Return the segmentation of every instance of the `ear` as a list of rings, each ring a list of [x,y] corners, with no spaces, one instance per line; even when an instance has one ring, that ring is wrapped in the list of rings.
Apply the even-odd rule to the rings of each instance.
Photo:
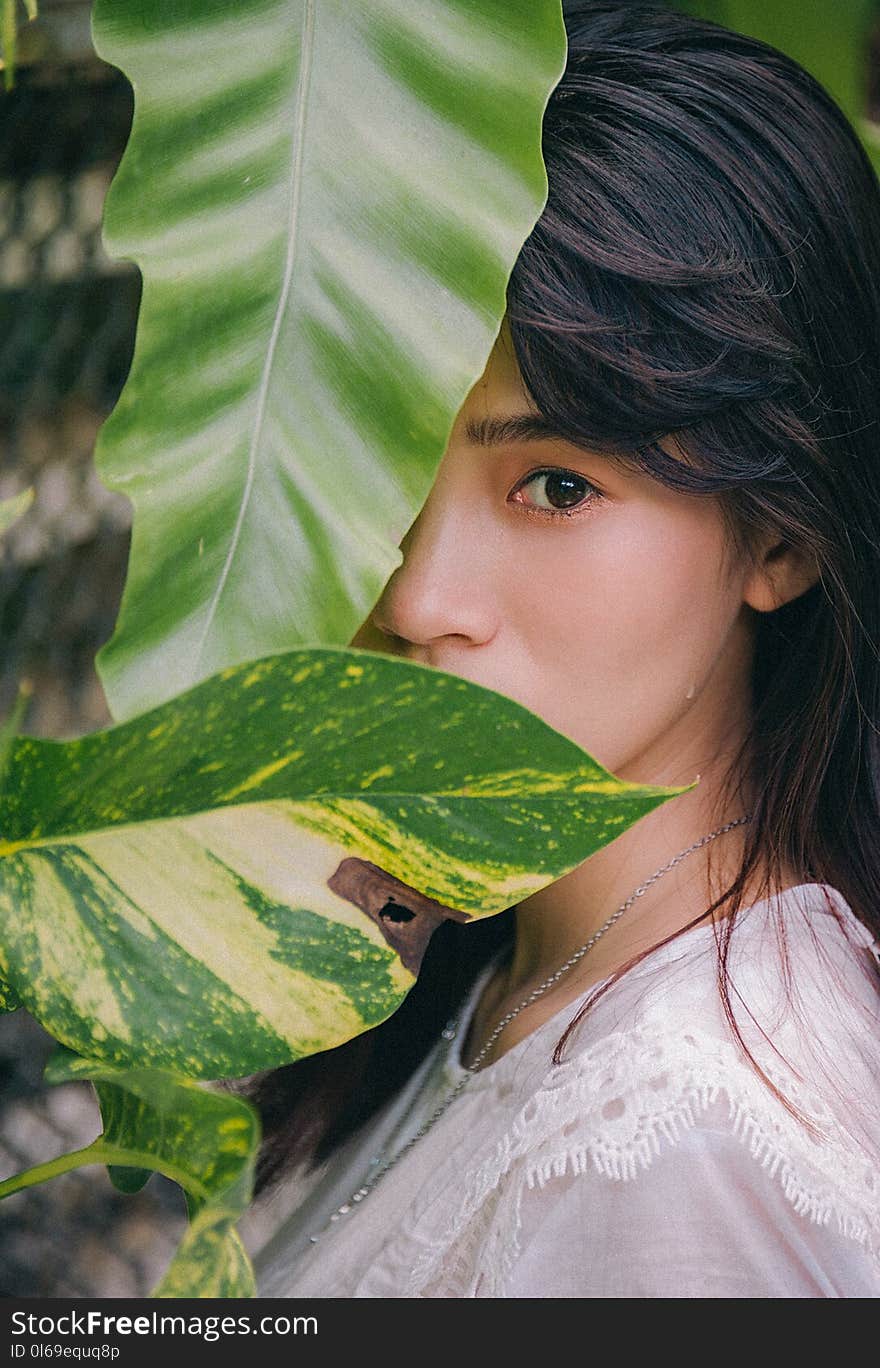
[[[759,560],[747,575],[743,585],[743,601],[759,612],[770,612],[795,599],[812,587],[819,580],[819,569],[813,557],[808,553],[792,546],[784,540],[780,540],[777,533],[762,549]]]

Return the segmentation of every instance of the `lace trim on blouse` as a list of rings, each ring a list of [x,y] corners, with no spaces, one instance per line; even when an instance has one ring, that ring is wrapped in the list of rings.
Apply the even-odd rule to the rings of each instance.
[[[456,1267],[468,1273],[469,1286],[452,1295],[470,1296],[478,1279],[482,1295],[499,1295],[520,1253],[522,1192],[569,1172],[580,1174],[593,1168],[610,1180],[636,1180],[666,1145],[674,1145],[717,1099],[727,1100],[727,1124],[757,1162],[777,1180],[796,1211],[823,1225],[834,1219],[841,1234],[859,1243],[880,1263],[880,1182],[877,1170],[820,1097],[786,1068],[758,1060],[771,1082],[818,1128],[813,1134],[775,1098],[735,1044],[694,1029],[673,1038],[659,1026],[637,1028],[609,1036],[558,1067],[541,1090],[521,1110],[511,1127],[479,1166],[462,1176],[462,1197],[446,1225],[414,1259],[404,1296],[430,1295],[430,1284],[440,1276],[447,1296]]]

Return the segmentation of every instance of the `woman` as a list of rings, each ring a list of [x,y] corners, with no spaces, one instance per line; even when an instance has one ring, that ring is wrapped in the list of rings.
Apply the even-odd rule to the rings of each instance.
[[[462,405],[428,501],[402,544],[404,558],[354,644],[401,655],[497,689],[529,707],[626,780],[697,786],[661,806],[565,877],[495,918],[436,931],[416,987],[390,1021],[341,1048],[260,1077],[252,1088],[265,1120],[261,1207],[279,1227],[255,1260],[260,1294],[301,1296],[714,1297],[880,1295],[880,987],[876,942],[880,905],[880,192],[852,129],[820,86],[788,58],[756,41],[652,5],[569,4],[569,60],[543,124],[550,198],[510,277],[507,318],[484,374]]]

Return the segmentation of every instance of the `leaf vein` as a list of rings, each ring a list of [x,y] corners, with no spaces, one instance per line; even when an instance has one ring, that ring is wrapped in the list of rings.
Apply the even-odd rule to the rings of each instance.
[[[290,207],[288,241],[283,279],[258,390],[255,419],[249,448],[246,478],[241,501],[226,557],[206,615],[206,619],[193,659],[191,678],[196,679],[205,647],[239,544],[255,480],[257,456],[264,425],[273,366],[285,311],[292,286],[300,221],[300,205],[303,175],[306,114],[313,65],[315,16],[315,0],[305,0],[300,72],[298,84],[290,185]]]

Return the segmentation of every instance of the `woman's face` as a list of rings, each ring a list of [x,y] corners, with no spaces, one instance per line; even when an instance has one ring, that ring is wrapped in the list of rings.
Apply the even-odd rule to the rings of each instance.
[[[684,495],[558,438],[497,440],[491,426],[516,415],[537,413],[525,392],[506,330],[502,332],[484,372],[461,408],[427,502],[401,544],[404,558],[353,645],[398,654],[494,689],[518,701],[575,741],[616,775],[643,782],[665,782],[691,740],[711,748],[742,715],[751,660],[752,625],[743,601],[743,571],[731,562],[717,500]]]

